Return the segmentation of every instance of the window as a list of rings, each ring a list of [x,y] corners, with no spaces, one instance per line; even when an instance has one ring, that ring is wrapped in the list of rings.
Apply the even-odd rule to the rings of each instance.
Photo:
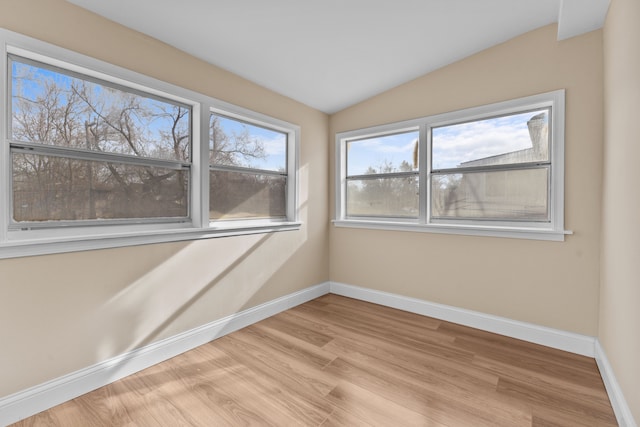
[[[0,162],[0,258],[250,233],[297,229],[297,149],[300,130],[298,126],[251,111],[1,29],[4,65],[0,71],[4,87],[0,118],[2,137]]]
[[[417,153],[418,147],[418,131],[410,131],[394,134],[377,136],[346,141],[346,215],[350,217],[365,217],[417,218],[419,210]]]
[[[210,219],[215,220],[228,220],[254,218],[286,218],[287,168],[287,147],[288,136],[285,132],[217,114],[212,114],[210,120]]]
[[[563,240],[566,233],[563,227],[564,90],[400,123],[337,134],[336,221],[337,226],[369,227],[554,240]]]
[[[189,217],[189,187],[191,160],[191,106],[125,89],[116,85],[17,56],[9,55],[11,103],[11,122],[9,136],[12,199],[10,229],[49,228],[62,225],[108,223],[124,220],[153,221],[183,221]]]
[[[549,118],[550,108],[512,114],[503,116],[441,126],[431,128],[432,153],[430,174],[431,186],[431,218],[436,219],[469,219],[549,222],[549,181],[551,164],[549,154]]]

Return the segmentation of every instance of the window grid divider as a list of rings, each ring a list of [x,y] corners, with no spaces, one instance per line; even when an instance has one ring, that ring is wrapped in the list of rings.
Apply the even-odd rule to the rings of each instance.
[[[190,170],[191,163],[174,160],[135,156],[108,152],[95,151],[83,149],[64,147],[34,143],[29,143],[9,141],[10,151],[25,154],[31,154],[51,156],[80,160],[134,165],[154,167],[176,170]]]
[[[0,129],[1,131],[0,138],[5,141],[9,140],[10,132],[7,119],[10,115],[10,104],[8,101],[9,85],[10,79],[8,65],[8,59],[6,54],[0,54]],[[10,148],[8,143],[2,143],[0,150],[0,206],[10,207],[12,203],[11,200],[10,182],[11,178],[10,169],[8,165],[10,161]],[[0,208],[0,243],[7,241],[8,235],[9,215],[8,208]]]
[[[259,113],[186,89],[62,48],[0,28],[0,98],[0,126],[2,130],[0,156],[0,258],[134,245],[291,230],[299,229],[297,203],[300,126]],[[190,162],[133,156],[125,154],[86,150],[81,148],[57,146],[13,140],[11,135],[12,115],[10,58],[70,77],[77,78],[173,105],[190,108]],[[154,218],[132,218],[105,220],[55,221],[56,225],[25,222],[12,223],[12,153],[29,153],[73,159],[190,171],[188,179],[188,217]],[[255,123],[287,134],[286,173],[258,170],[253,172],[286,177],[285,202],[286,217],[252,218],[236,221],[209,221],[209,118],[212,111],[251,124]]]
[[[351,222],[356,227],[393,229],[395,224],[406,224],[405,218],[386,215],[347,215],[345,208],[347,202],[346,185],[350,180],[385,178],[382,174],[348,176],[346,172],[346,147],[348,142],[401,133],[411,126],[419,126],[419,207],[418,224],[408,228],[424,226],[424,231],[463,234],[467,231],[473,235],[493,235],[505,237],[517,237],[547,240],[564,240],[564,236],[573,232],[564,229],[564,89],[526,97],[412,120],[339,133],[336,134],[336,166],[335,225],[348,227]],[[433,129],[452,125],[505,117],[517,114],[533,112],[547,109],[549,148],[548,160],[436,169],[432,168]],[[520,171],[536,169],[547,169],[547,198],[548,220],[539,220],[532,218],[487,217],[479,218],[461,216],[453,218],[435,216],[432,210],[432,181],[434,176],[441,175]],[[391,177],[407,175],[392,173],[385,175]]]

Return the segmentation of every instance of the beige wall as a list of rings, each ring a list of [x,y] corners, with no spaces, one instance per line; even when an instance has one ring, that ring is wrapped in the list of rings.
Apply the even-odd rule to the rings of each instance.
[[[551,25],[526,34],[424,76],[331,116],[330,121],[331,136],[338,132],[425,116],[565,88],[566,92],[566,180],[565,225],[576,233],[560,243],[527,240],[339,228],[330,228],[330,280],[390,292],[593,336],[598,333],[599,256],[603,118],[602,31],[597,31],[561,42],[556,41],[557,27]],[[334,146],[331,142],[332,171]],[[422,54],[428,55],[428,42]]]
[[[636,0],[614,0],[610,7],[603,33],[604,44],[605,132],[601,283],[599,337],[635,419],[640,422],[640,187],[640,169],[637,164],[640,157],[640,25],[640,3]]]
[[[603,112],[603,33],[598,31],[557,43],[555,25],[542,28],[429,74],[329,117],[323,114],[210,65],[148,37],[122,27],[60,0],[0,0],[0,27],[38,38],[301,126],[301,218],[305,224],[300,231],[0,260],[0,398],[127,351],[328,279],[414,297],[600,337],[636,419],[640,419],[640,393],[638,316],[640,235],[637,157],[640,122],[632,115],[640,110],[640,56],[639,4],[634,0],[614,0],[604,31],[606,141],[604,187],[602,192]],[[419,117],[559,89],[566,88],[566,227],[576,232],[562,243],[507,239],[336,228],[328,225],[335,132]],[[602,251],[600,255],[601,198],[604,197]]]
[[[300,172],[301,230],[279,233],[143,246],[6,260],[0,260],[0,397],[7,395],[88,366],[123,352],[204,324],[235,312],[328,280],[328,156],[326,148],[328,137],[328,117],[324,114],[276,94],[143,35],[134,32],[60,0],[0,0],[0,26],[36,38],[134,70],[301,126]]]

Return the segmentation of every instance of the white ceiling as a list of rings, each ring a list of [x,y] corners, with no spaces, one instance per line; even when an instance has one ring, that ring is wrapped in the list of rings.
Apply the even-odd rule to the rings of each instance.
[[[271,0],[67,0],[73,3],[157,39],[263,86],[327,113],[333,113],[405,82],[531,30],[557,22],[559,40],[600,28],[603,24],[610,0]]]

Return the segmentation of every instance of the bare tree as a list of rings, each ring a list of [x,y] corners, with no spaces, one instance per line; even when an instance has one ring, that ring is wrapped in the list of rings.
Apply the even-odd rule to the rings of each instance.
[[[363,179],[356,184],[352,184],[349,188],[349,204],[348,208],[351,214],[358,215],[370,215],[413,216],[417,215],[417,201],[418,193],[417,176],[413,175],[386,177]],[[397,166],[387,160],[376,166],[370,166],[365,170],[365,175],[372,175],[402,172],[406,173],[414,171],[413,167],[408,161],[403,161]]]
[[[102,85],[50,72],[34,77],[34,66],[18,63],[14,74],[12,115],[12,138],[17,141],[49,145],[57,147],[123,154],[138,157],[165,159],[186,162],[190,162],[190,110],[183,106],[161,101]],[[92,158],[74,157],[62,152],[58,154],[38,154],[36,149],[35,153],[13,154],[14,200],[14,220],[22,221],[63,220],[187,215],[188,175],[184,170],[104,161]]]
[[[14,214],[15,221],[80,220],[188,216],[189,188],[189,174],[187,170],[163,165],[162,161],[191,163],[191,110],[186,106],[124,90],[106,83],[101,84],[13,60],[12,85],[12,140],[81,151],[42,152],[23,150],[14,151],[12,159]],[[217,172],[211,175],[213,198],[220,211],[229,212],[251,199],[249,210],[263,209],[258,205],[284,206],[284,180],[257,174]],[[223,128],[220,116],[212,115],[210,125],[210,162],[214,165],[251,167],[259,160],[267,158],[263,140],[252,135],[248,126],[241,125],[236,132]],[[82,155],[87,152],[106,153],[159,160],[157,166],[127,161],[100,160],[100,155]]]
[[[242,125],[242,132],[229,132],[224,130],[221,124],[221,117],[212,114],[210,124],[210,141],[211,145],[210,156],[210,160],[212,164],[228,166],[250,166],[252,160],[259,159],[264,159],[266,155],[263,143],[259,138],[254,137],[250,134],[248,126]]]

